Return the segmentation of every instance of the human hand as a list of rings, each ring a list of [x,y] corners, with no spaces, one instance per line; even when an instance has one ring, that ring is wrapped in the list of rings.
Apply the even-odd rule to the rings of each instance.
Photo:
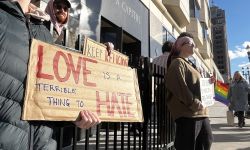
[[[214,76],[211,76],[210,79],[210,84],[216,83],[215,82],[216,80]]]
[[[41,9],[34,5],[35,4],[30,3],[28,7],[28,12],[25,14],[28,14],[37,19],[42,20],[48,21],[50,20],[50,16],[45,12]]]
[[[103,44],[106,46],[107,53],[108,51],[108,56],[110,56],[112,50],[114,50],[114,46],[112,42],[107,42]]]
[[[80,128],[87,129],[91,127],[100,123],[101,121],[97,115],[92,112],[87,110],[82,110],[84,111],[80,111],[79,115],[76,121],[73,122],[76,126]]]
[[[198,108],[200,110],[207,108],[206,107],[201,101]]]

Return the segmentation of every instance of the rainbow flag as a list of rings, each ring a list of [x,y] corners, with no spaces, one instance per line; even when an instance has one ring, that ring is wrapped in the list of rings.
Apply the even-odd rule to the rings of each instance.
[[[229,100],[227,99],[229,87],[230,86],[224,83],[221,83],[223,82],[217,80],[216,82],[215,91],[215,100],[216,100],[226,105],[227,105],[229,104]]]

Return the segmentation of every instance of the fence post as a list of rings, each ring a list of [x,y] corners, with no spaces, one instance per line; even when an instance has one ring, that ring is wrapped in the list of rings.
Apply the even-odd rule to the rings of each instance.
[[[152,81],[150,73],[150,65],[149,58],[144,58],[143,65],[141,73],[138,78],[139,78],[141,92],[142,104],[143,112],[144,116],[143,131],[143,145],[142,143],[143,148],[141,149],[147,150],[148,148],[148,126],[149,120],[151,117],[151,108],[152,100],[151,102],[152,92],[151,88],[152,86]]]

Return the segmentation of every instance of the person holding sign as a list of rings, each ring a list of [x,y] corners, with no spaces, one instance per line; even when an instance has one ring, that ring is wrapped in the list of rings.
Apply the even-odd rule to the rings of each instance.
[[[250,92],[250,88],[247,82],[242,76],[239,71],[236,71],[234,74],[232,84],[231,82],[228,94],[228,100],[230,101],[229,105],[229,109],[232,110],[234,110],[236,115],[238,118],[238,126],[241,128],[245,126],[244,110],[245,111],[249,110],[248,109],[248,93]]]
[[[172,116],[176,123],[176,132],[175,143],[174,143],[176,150],[202,150],[200,149],[208,150],[211,148],[212,140],[213,139],[212,134],[211,128],[208,117],[208,111],[206,107],[201,103],[200,85],[199,81],[201,77],[200,73],[193,67],[187,59],[190,56],[194,54],[195,44],[193,38],[186,36],[182,36],[177,39],[174,44],[169,57],[168,62],[168,68],[167,73],[165,76],[165,82],[167,90],[167,106],[170,111]],[[214,78],[212,76],[210,84],[214,82]]]
[[[63,45],[64,38],[64,34],[63,30],[65,30],[65,25],[66,27],[70,16],[69,16],[71,5],[71,4],[69,0],[50,0],[47,5],[45,9],[45,12],[50,16],[50,20],[44,22],[44,23],[48,30],[50,30],[52,26],[53,28],[53,35],[52,33],[54,43],[56,44]],[[107,53],[108,51],[108,56],[110,56],[112,50],[114,50],[114,46],[112,42],[104,42],[106,43],[102,43],[106,46]]]
[[[35,121],[29,122],[21,119],[21,114],[23,110],[24,96],[26,85],[27,72],[29,57],[29,50],[32,38],[40,39],[40,40],[51,43],[52,38],[49,32],[38,20],[34,21],[33,19],[39,19],[44,12],[30,11],[30,0],[18,0],[16,1],[0,1],[0,63],[0,129],[0,149],[9,150],[48,149],[52,150],[56,149],[56,142],[51,138],[53,131],[52,126],[50,126],[53,122],[46,121],[42,122]],[[88,128],[100,122],[100,119],[92,112],[86,110],[79,112],[79,116],[74,123],[77,126],[81,128]],[[32,10],[36,9],[32,5]],[[31,14],[31,12],[36,12],[35,14]],[[29,17],[25,16],[29,13]]]
[[[53,26],[53,39],[56,44],[62,44],[64,38],[64,34],[63,29],[64,31],[64,26],[66,26],[68,22],[69,18],[69,10],[71,7],[71,3],[67,0],[50,0],[47,5],[45,11],[45,12],[49,14],[50,18],[50,21],[46,21],[45,23],[46,27],[50,30],[51,26],[51,22]]]

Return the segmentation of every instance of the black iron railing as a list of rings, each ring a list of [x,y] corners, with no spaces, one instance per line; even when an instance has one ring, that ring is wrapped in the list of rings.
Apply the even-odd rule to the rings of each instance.
[[[133,123],[125,122],[107,123],[109,122],[102,123],[93,128],[86,130],[82,130],[77,128],[73,126],[69,126],[59,127],[59,133],[57,138],[58,148],[60,150],[67,150],[71,149],[76,150],[106,150],[115,149],[113,150],[122,149],[146,150],[157,149],[166,149],[170,150],[174,149],[173,143],[174,137],[174,123],[171,118],[166,105],[166,93],[164,81],[165,69],[150,63],[148,58],[144,58],[136,69],[138,77],[143,111],[144,119],[144,123]],[[77,42],[74,42],[77,49],[82,50],[81,36],[78,36]],[[65,31],[64,45],[68,46],[68,35]]]
[[[64,134],[65,130],[66,129],[62,128],[60,130],[58,145],[58,149],[63,150],[63,149],[84,150],[92,150],[129,149],[143,150],[160,149],[173,149],[174,127],[174,123],[171,118],[166,105],[166,96],[164,80],[164,74],[165,70],[157,66],[152,67],[147,58],[145,58],[143,68],[138,68],[138,75],[140,87],[142,101],[142,105],[144,114],[144,123],[130,123],[126,122],[108,123],[109,122],[102,123],[94,128],[87,130],[80,130],[74,127],[71,128],[67,127],[73,133],[71,137],[67,134]],[[159,69],[161,73],[157,73],[150,68]],[[68,145],[63,144],[66,143],[71,143]],[[66,130],[66,133],[70,132]],[[64,138],[65,135],[68,138]]]

